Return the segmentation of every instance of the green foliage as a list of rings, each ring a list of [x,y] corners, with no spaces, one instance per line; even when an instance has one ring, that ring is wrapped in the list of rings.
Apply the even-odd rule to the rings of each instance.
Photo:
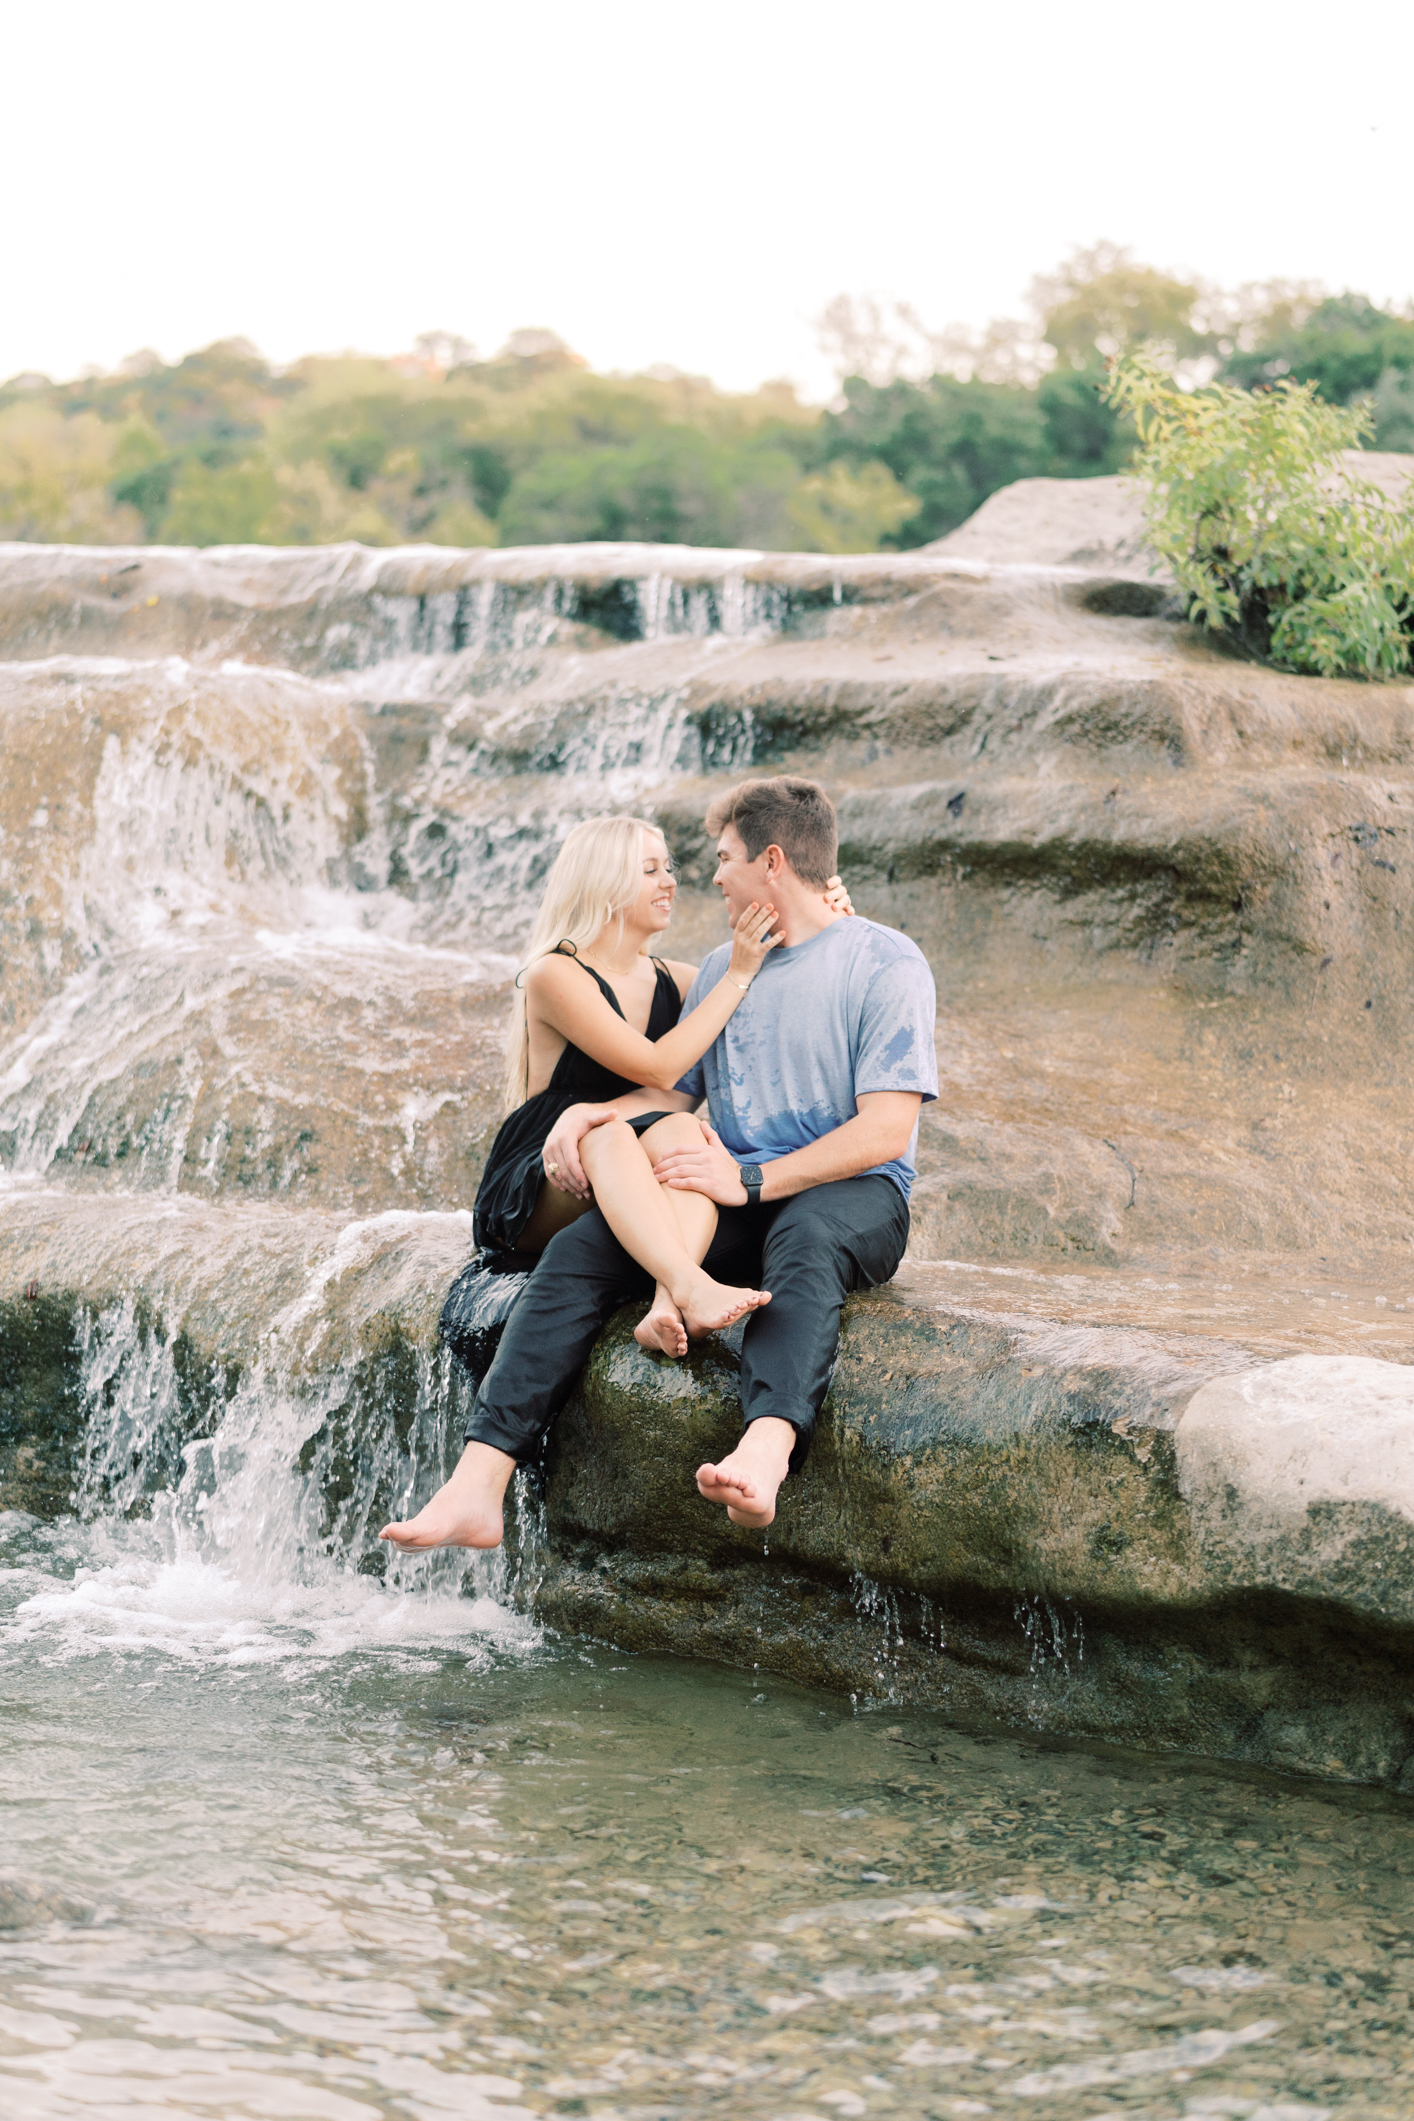
[[[1382,374],[1369,400],[1369,407],[1374,420],[1374,439],[1377,449],[1414,454],[1414,368],[1404,369],[1391,365]]]
[[[262,529],[279,496],[273,469],[264,463],[250,462],[212,466],[196,457],[181,468],[171,492],[170,502],[161,524],[163,542],[186,545],[235,544],[259,542]]]
[[[1386,372],[1414,370],[1414,322],[1379,309],[1362,295],[1348,293],[1322,301],[1298,318],[1281,306],[1259,324],[1253,347],[1231,353],[1223,369],[1224,379],[1250,389],[1285,378],[1314,385],[1326,403],[1344,405],[1374,390]]]
[[[1335,405],[1367,404],[1372,415],[1371,438],[1379,450],[1414,450],[1414,318],[1378,308],[1362,295],[1349,292],[1310,304],[1276,301],[1248,335],[1252,343],[1230,352],[1222,370],[1223,379],[1251,389],[1286,378],[1313,385],[1326,402]]]
[[[1124,397],[1107,394],[1105,361],[1133,353],[1192,382],[1218,370],[1227,385],[1309,384],[1331,405],[1368,405],[1378,447],[1414,450],[1414,322],[1352,294],[1326,299],[1308,285],[1271,285],[1230,295],[1152,269],[1110,243],[1078,252],[1032,288],[1030,322],[1000,319],[979,336],[955,328],[933,335],[906,304],[840,296],[820,320],[843,382],[835,410],[803,407],[784,383],[737,396],[668,369],[628,377],[596,375],[549,330],[516,331],[496,359],[482,362],[452,333],[427,333],[406,358],[308,358],[277,375],[246,340],[226,339],[169,365],[145,352],[115,371],[58,387],[30,374],[0,386],[0,535],[38,540],[478,545],[623,540],[830,551],[917,547],[956,528],[996,489],[1025,476],[1084,477],[1122,470],[1135,440]]]
[[[1370,429],[1370,413],[1322,403],[1315,384],[1284,379],[1253,393],[1223,383],[1185,393],[1144,353],[1118,362],[1110,386],[1111,400],[1134,416],[1140,444],[1133,471],[1145,488],[1148,534],[1188,597],[1191,617],[1233,638],[1246,653],[1292,671],[1327,676],[1396,677],[1409,671],[1414,640],[1414,517],[1353,474],[1342,453],[1358,446]]]
[[[871,552],[892,541],[905,523],[917,513],[917,499],[882,461],[870,460],[854,470],[838,459],[821,471],[807,476],[796,485],[790,501],[792,543],[802,550],[845,553]]]
[[[26,393],[0,411],[0,538],[31,541],[111,544],[141,538],[141,517],[114,497],[110,488],[119,440],[114,430],[89,411],[70,418],[36,393]]]
[[[1044,436],[1044,470],[1052,476],[1077,477],[1111,474],[1123,468],[1133,447],[1133,434],[1128,422],[1120,419],[1106,397],[1106,372],[1094,363],[1082,369],[1058,367],[1042,378],[1035,393]]]
[[[1103,374],[1070,370],[1048,374],[1037,388],[935,375],[920,385],[902,380],[879,386],[851,377],[844,386],[845,408],[822,419],[821,454],[826,462],[841,460],[859,468],[877,461],[917,498],[916,513],[881,537],[881,543],[909,547],[940,537],[963,522],[994,490],[1017,479],[1039,475],[1074,477],[1118,470],[1127,457],[1131,439],[1126,425],[1102,397]]]
[[[1107,242],[1079,251],[1054,275],[1037,279],[1031,296],[1043,319],[1043,338],[1056,352],[1061,368],[1093,370],[1098,356],[1111,359],[1139,346],[1163,347],[1174,361],[1183,362],[1214,350],[1214,336],[1194,321],[1204,293],[1196,282],[1180,280],[1135,262],[1125,250]]]
[[[56,388],[34,378],[0,396],[0,423],[33,434],[34,465],[15,464],[7,489],[0,447],[0,514],[19,536],[144,537],[170,543],[434,542],[465,545],[610,539],[784,548],[800,539],[800,522],[820,519],[824,535],[839,536],[843,488],[820,515],[821,496],[802,486],[814,473],[815,412],[800,406],[787,385],[736,398],[674,373],[628,378],[594,376],[548,332],[516,334],[505,357],[440,371],[432,360],[402,363],[352,357],[304,361],[277,378],[245,342],[225,342],[170,367],[144,355],[119,374]],[[883,469],[850,503],[855,534],[868,539],[913,507],[887,504],[894,484]],[[65,496],[77,478],[91,498],[81,507]]]
[[[775,492],[783,496],[798,478],[798,463],[781,452],[745,453],[723,449],[699,431],[667,428],[650,431],[627,445],[554,452],[539,457],[513,479],[498,513],[502,537],[511,544],[590,540],[637,541],[723,546],[746,541],[739,534],[750,486],[759,508]]]

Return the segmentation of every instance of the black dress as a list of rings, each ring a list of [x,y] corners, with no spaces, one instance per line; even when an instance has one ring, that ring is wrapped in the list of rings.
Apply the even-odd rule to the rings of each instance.
[[[492,1145],[473,1209],[473,1234],[479,1247],[511,1253],[533,1212],[545,1174],[541,1161],[545,1142],[556,1121],[568,1107],[579,1102],[606,1103],[638,1087],[567,1042],[546,1088],[509,1114]],[[647,1039],[656,1042],[678,1023],[682,1005],[676,982],[664,964],[656,960],[656,987],[646,1031]],[[593,969],[576,958],[620,1017],[624,1014],[612,987]],[[630,1123],[639,1134],[665,1114],[656,1111],[635,1117]]]

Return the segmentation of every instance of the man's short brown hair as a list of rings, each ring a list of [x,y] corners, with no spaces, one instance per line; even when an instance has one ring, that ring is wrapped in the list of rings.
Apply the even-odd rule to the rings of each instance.
[[[797,877],[803,882],[823,889],[837,868],[838,824],[835,808],[821,785],[805,778],[783,776],[745,780],[711,805],[704,823],[715,840],[730,825],[743,841],[748,860],[755,860],[770,844],[779,846]]]

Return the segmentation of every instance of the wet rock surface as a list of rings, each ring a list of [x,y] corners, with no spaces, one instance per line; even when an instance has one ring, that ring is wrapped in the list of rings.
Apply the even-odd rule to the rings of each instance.
[[[659,816],[683,866],[675,951],[693,957],[719,939],[699,819],[712,792],[749,769],[816,773],[840,803],[843,865],[859,908],[916,936],[938,974],[941,1099],[924,1114],[909,1268],[892,1288],[854,1300],[821,1434],[766,1543],[715,1522],[689,1479],[738,1419],[731,1346],[704,1348],[680,1368],[643,1356],[620,1321],[607,1333],[550,1451],[543,1530],[522,1510],[520,1580],[565,1625],[1009,1719],[1397,1784],[1414,1743],[1403,1679],[1414,1616],[1405,1461],[1414,1445],[1414,1135],[1408,1126],[1414,687],[1297,680],[1235,661],[1182,625],[1103,480],[1083,491],[1001,494],[937,552],[863,559],[610,547],[494,553],[0,551],[0,695],[10,770],[0,804],[0,1508],[148,1509],[220,1437],[270,1432],[326,1496],[318,1536],[374,1571],[379,1513],[433,1484],[462,1402],[436,1319],[471,1246],[467,1211],[499,1111],[497,1038],[530,899],[567,825],[606,809]]]

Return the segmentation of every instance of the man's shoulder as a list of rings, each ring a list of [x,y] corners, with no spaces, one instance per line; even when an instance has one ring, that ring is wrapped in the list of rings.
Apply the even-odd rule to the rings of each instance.
[[[926,958],[917,944],[901,931],[856,915],[838,926],[855,932],[853,939],[854,956],[878,970],[900,962],[913,962],[930,971]]]

